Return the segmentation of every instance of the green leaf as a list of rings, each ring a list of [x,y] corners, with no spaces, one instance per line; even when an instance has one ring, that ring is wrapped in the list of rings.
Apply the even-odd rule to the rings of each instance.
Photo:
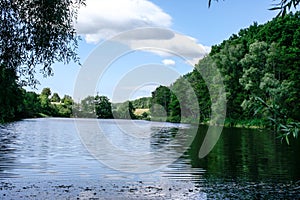
[[[259,112],[260,114],[260,111],[265,107],[261,106],[259,108],[255,110],[254,115],[254,116],[258,114]]]
[[[291,145],[289,143],[288,134],[285,138],[288,145]]]

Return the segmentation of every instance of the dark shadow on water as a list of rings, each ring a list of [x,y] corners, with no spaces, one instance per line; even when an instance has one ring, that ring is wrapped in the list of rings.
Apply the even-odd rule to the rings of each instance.
[[[202,168],[206,170],[205,176],[209,179],[235,180],[256,181],[273,181],[277,182],[284,181],[296,181],[300,180],[300,172],[299,168],[300,160],[300,143],[299,139],[294,139],[290,145],[283,143],[272,133],[268,131],[244,129],[240,128],[224,128],[221,136],[214,148],[205,158],[201,159],[198,158],[198,153],[207,127],[201,127],[190,149],[186,154],[191,160],[191,164],[193,168]]]
[[[170,142],[176,135],[179,130],[178,128],[171,127],[169,128],[166,127],[162,128],[152,128],[153,132],[151,134],[150,138],[150,142],[151,148],[155,149],[159,149],[162,148]]]
[[[16,144],[17,138],[17,134],[16,134],[5,127],[0,125],[0,179],[2,178],[13,177],[17,177],[17,174],[12,173],[8,173],[5,171],[9,171],[17,166],[17,162],[16,161],[17,157],[15,153],[16,152],[16,148],[17,142]]]

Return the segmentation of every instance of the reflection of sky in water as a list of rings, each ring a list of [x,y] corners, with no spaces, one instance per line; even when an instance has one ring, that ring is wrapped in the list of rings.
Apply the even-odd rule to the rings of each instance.
[[[66,119],[46,118],[25,120],[0,126],[0,179],[4,180],[8,178],[19,177],[23,180],[95,180],[101,179],[110,180],[121,180],[130,181],[139,180],[157,182],[184,180],[200,183],[208,179],[255,181],[264,181],[271,182],[299,180],[300,176],[297,163],[300,163],[299,152],[299,142],[293,141],[290,146],[283,144],[267,131],[239,129],[224,129],[220,139],[210,154],[203,159],[198,159],[198,153],[203,137],[199,133],[190,149],[182,156],[176,153],[181,152],[180,145],[176,146],[176,142],[183,141],[184,137],[179,137],[180,133],[188,135],[191,129],[184,125],[164,123],[154,122],[117,120],[118,126],[111,120],[82,119],[80,125],[76,125],[73,119]],[[116,147],[126,152],[138,155],[149,155],[138,158],[148,164],[155,170],[158,164],[163,164],[161,169],[145,173],[127,173],[118,171],[108,167],[93,157],[82,144],[78,130],[82,128],[93,133],[96,129],[89,129],[95,120],[97,129],[101,128],[105,131],[105,137]],[[137,160],[131,160],[130,156],[120,156],[107,151],[101,153],[111,160],[111,164],[122,163],[122,167],[131,169],[134,165],[139,164]],[[181,158],[164,167],[163,161],[171,162],[172,154]],[[136,129],[132,129],[131,123],[135,123]],[[157,158],[156,163],[148,158]],[[172,147],[165,151],[168,144]]]
[[[143,177],[150,180],[157,180],[165,176],[163,172],[159,171],[151,173],[139,174],[123,173],[107,167],[90,155],[90,154],[83,145],[78,134],[75,124],[73,119],[44,119],[33,119],[16,122],[1,128],[1,132],[0,177],[19,177],[31,179],[37,179],[41,178],[52,179],[100,178],[100,177],[113,180],[120,179],[135,179],[138,177]],[[99,122],[99,127],[103,130],[108,141],[112,143],[116,147],[126,152],[142,154],[149,154],[161,149],[160,145],[168,143],[171,135],[166,134],[169,129],[178,130],[179,124],[139,121],[131,121],[137,128],[132,130],[131,124],[124,120],[118,120],[117,126],[113,120],[108,120],[82,119],[81,128],[85,127],[87,131],[93,132],[90,125],[91,121]],[[126,157],[121,158],[116,155],[111,154],[110,159],[116,163],[119,159],[127,162],[129,167],[136,163],[135,159],[131,161]],[[165,136],[158,139],[157,134],[161,131]],[[103,154],[109,154],[109,152],[102,151]],[[165,154],[170,155],[173,153],[169,152]]]
[[[168,123],[126,120],[89,120],[87,125],[87,120],[76,120],[76,124],[78,131],[83,142],[91,154],[101,162],[110,167],[119,171],[137,173],[154,171],[162,168],[172,163],[182,155],[188,146],[186,141],[190,138],[188,134],[182,134],[183,130],[180,126],[188,126]],[[163,137],[159,140],[153,140],[154,133],[171,130],[171,128],[179,126],[178,134],[170,140],[170,137]],[[164,144],[164,141],[168,141],[159,148],[154,148],[156,143]]]

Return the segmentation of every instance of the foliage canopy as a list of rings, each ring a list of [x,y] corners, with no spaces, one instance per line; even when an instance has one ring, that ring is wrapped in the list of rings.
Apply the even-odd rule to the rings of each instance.
[[[168,116],[168,120],[176,122],[185,116],[192,116],[193,110],[192,106],[182,109],[177,99],[182,99],[187,103],[189,94],[186,88],[183,84],[184,80],[188,81],[197,95],[200,111],[200,118],[201,122],[205,122],[210,118],[211,106],[210,99],[215,98],[210,96],[205,83],[197,69],[205,69],[209,72],[210,66],[216,66],[222,74],[226,91],[227,107],[226,123],[230,126],[235,126],[239,124],[250,126],[267,127],[272,129],[277,132],[282,132],[287,140],[290,135],[297,136],[300,129],[300,115],[298,111],[300,110],[300,67],[300,62],[299,58],[300,52],[300,11],[293,14],[288,14],[281,18],[275,18],[271,21],[263,25],[254,24],[248,28],[240,30],[238,34],[232,35],[228,40],[224,40],[221,44],[213,46],[210,54],[199,62],[193,72],[187,74],[180,78],[169,87],[172,91],[176,91],[177,100],[172,94],[168,99],[156,101],[157,97],[163,97],[166,89],[162,90],[159,86],[153,94],[152,99],[162,106],[167,105],[163,102],[168,102],[167,110]],[[183,115],[182,110],[186,110],[188,114]]]
[[[45,0],[41,1],[25,0],[1,0],[0,4],[0,86],[1,95],[0,96],[0,121],[5,121],[14,119],[19,111],[22,98],[22,92],[20,87],[25,85],[34,86],[39,82],[35,78],[35,73],[38,68],[45,76],[49,76],[53,74],[51,66],[54,62],[60,62],[67,63],[72,60],[79,63],[79,60],[76,51],[78,44],[78,38],[74,28],[74,24],[77,14],[79,6],[84,5],[84,0]]]

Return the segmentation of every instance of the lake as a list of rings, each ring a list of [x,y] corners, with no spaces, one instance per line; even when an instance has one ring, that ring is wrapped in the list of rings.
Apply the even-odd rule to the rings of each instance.
[[[198,153],[207,130],[206,126],[195,127],[191,125],[144,121],[81,119],[45,118],[41,119],[28,119],[0,126],[0,198],[9,199],[53,199],[88,199],[92,198],[119,199],[225,199],[300,199],[300,140],[292,140],[290,145],[283,143],[271,132],[264,130],[254,130],[238,128],[224,128],[221,136],[211,152],[205,158],[199,159]]]

